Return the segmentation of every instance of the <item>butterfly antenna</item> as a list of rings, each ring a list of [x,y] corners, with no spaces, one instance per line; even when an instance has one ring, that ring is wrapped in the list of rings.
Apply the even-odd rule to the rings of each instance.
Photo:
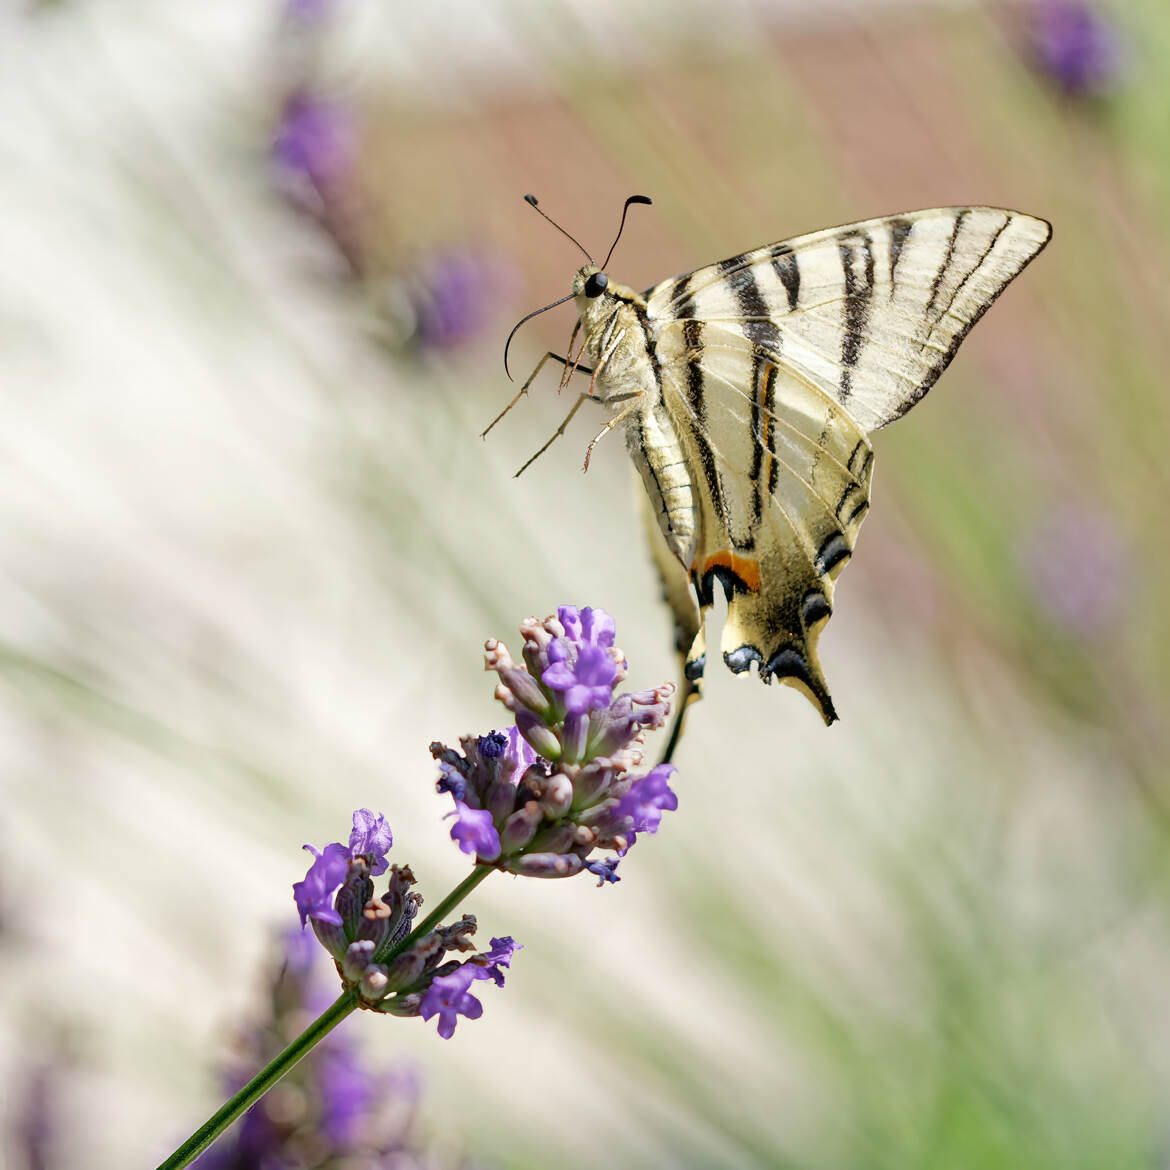
[[[509,380],[513,380],[508,367],[508,352],[511,341],[516,333],[522,325],[534,317],[573,298],[574,294],[570,294],[526,315],[515,325],[508,336],[505,347],[504,356],[505,370]]]
[[[621,237],[629,207],[634,204],[652,205],[652,200],[649,196],[633,195],[626,199],[623,210],[618,232],[601,267],[603,271],[607,268],[610,259]]]
[[[531,194],[526,194],[523,198],[528,203],[544,218],[575,245],[585,256],[590,263],[594,263],[593,258],[582,245],[554,220],[545,213],[539,206],[537,198]]]

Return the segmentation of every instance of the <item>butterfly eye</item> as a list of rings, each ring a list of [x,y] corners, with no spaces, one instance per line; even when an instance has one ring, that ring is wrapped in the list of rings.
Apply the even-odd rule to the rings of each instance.
[[[603,272],[596,272],[589,276],[586,281],[584,287],[584,293],[587,298],[593,299],[601,295],[606,289],[608,285],[608,276]]]

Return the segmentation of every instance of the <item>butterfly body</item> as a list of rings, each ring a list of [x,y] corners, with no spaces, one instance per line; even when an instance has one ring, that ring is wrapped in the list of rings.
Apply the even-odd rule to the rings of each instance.
[[[758,248],[661,283],[643,294],[613,282],[593,264],[576,273],[573,288],[594,397],[612,406],[611,426],[625,424],[627,445],[670,553],[693,587],[693,606],[680,610],[685,591],[668,587],[679,630],[695,631],[686,655],[686,674],[697,681],[706,665],[703,620],[718,581],[729,602],[721,649],[725,663],[738,674],[755,663],[764,682],[777,678],[805,692],[829,723],[836,717],[817,654],[817,639],[832,612],[834,584],[849,559],[868,507],[873,455],[868,435],[909,410],[933,385],[974,323],[1050,237],[1047,222],[1017,212],[975,207],[932,209],[853,224]]]

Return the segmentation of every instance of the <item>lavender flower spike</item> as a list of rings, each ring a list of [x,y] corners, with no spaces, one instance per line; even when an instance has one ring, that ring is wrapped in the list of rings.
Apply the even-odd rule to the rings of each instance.
[[[629,666],[616,644],[614,620],[601,608],[561,606],[555,616],[521,622],[522,665],[494,638],[485,643],[485,666],[500,677],[495,695],[515,717],[511,729],[460,740],[461,754],[437,742],[430,748],[440,767],[439,790],[455,797],[457,822],[451,834],[465,852],[508,873],[529,877],[565,878],[589,869],[603,885],[617,880],[613,865],[590,856],[598,848],[625,855],[639,832],[654,833],[664,812],[678,807],[669,780],[675,769],[663,765],[637,778],[645,733],[665,726],[674,689],[672,685],[614,695]]]

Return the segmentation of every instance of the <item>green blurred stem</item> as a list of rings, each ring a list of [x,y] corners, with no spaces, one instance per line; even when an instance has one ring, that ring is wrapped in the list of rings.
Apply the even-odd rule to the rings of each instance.
[[[340,1023],[359,1006],[356,994],[348,987],[332,1005],[228,1101],[168,1158],[159,1165],[158,1170],[182,1170],[235,1120],[254,1104]],[[409,934],[376,960],[383,963],[395,957],[436,926],[494,870],[489,866],[478,866]]]
[[[357,1007],[357,999],[352,990],[347,989],[333,1004],[272,1061],[230,1099],[202,1126],[167,1159],[159,1166],[158,1170],[176,1170],[187,1165],[201,1152],[232,1122],[257,1101],[307,1054],[316,1044]]]

